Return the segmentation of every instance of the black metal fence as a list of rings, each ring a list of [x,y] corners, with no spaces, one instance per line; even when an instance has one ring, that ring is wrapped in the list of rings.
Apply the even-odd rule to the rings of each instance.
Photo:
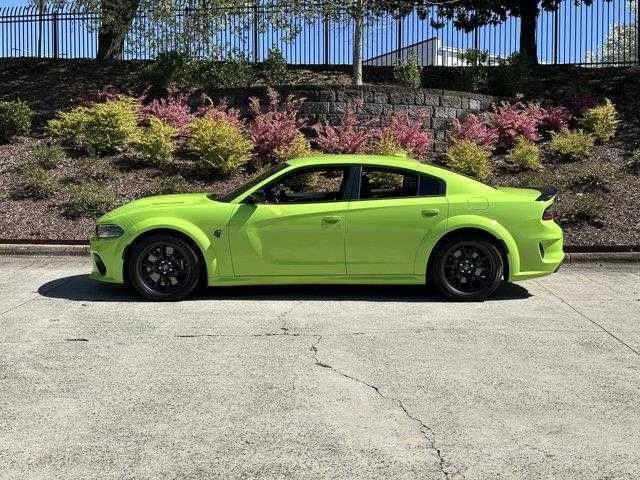
[[[196,58],[226,58],[240,55],[252,61],[263,61],[271,48],[278,48],[290,64],[351,64],[354,22],[346,10],[328,10],[326,6],[320,4],[301,7],[294,11],[284,11],[276,6],[264,5],[208,11],[206,16],[196,10],[181,9],[162,17],[153,12],[141,12],[135,17],[125,41],[123,59],[153,59],[161,52],[176,49],[186,51]],[[364,64],[391,65],[411,51],[422,65],[456,66],[465,64],[464,53],[471,48],[488,51],[488,64],[495,64],[519,49],[520,22],[518,18],[510,18],[498,25],[485,26],[469,32],[456,29],[451,22],[438,19],[436,7],[429,7],[426,20],[415,11],[401,19],[388,15],[366,17],[364,33]],[[539,62],[551,64],[620,65],[638,64],[638,2],[626,0],[595,0],[591,6],[577,5],[571,0],[565,0],[556,12],[540,12],[537,32]],[[97,51],[97,33],[100,23],[99,13],[74,10],[37,9],[33,7],[10,7],[0,9],[0,57],[94,58]]]

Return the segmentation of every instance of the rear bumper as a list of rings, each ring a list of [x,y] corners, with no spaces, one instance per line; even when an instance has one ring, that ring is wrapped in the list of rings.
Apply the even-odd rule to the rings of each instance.
[[[564,260],[565,256],[563,249],[563,233],[559,226],[552,221],[546,221],[541,223],[543,224],[543,232],[522,238],[518,241],[519,253],[519,270],[512,272],[511,281],[517,281],[535,278],[555,273]]]

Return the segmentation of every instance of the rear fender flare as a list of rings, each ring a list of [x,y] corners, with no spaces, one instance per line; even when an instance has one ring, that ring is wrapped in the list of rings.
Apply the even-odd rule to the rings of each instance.
[[[519,258],[519,251],[515,240],[505,227],[496,221],[488,218],[474,215],[461,215],[447,219],[446,228],[431,229],[433,231],[426,235],[416,256],[415,273],[419,275],[425,275],[428,260],[434,248],[443,237],[458,230],[469,228],[481,230],[491,235],[503,243],[506,249],[509,271],[509,278],[513,278],[513,275],[520,271]]]

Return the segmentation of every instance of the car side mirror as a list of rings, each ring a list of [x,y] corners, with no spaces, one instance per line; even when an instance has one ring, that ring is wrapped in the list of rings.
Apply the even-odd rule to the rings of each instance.
[[[250,204],[262,204],[267,203],[267,196],[265,191],[261,189],[256,191],[251,194],[245,199],[245,203]]]

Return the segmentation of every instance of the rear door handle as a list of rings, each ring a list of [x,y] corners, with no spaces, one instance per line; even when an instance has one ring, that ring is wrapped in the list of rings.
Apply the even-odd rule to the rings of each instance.
[[[339,222],[340,220],[340,216],[327,216],[322,218],[323,222],[328,223],[334,224]]]
[[[425,209],[421,210],[421,215],[426,218],[435,216],[439,214],[440,213],[440,209],[436,208],[428,208],[430,209]]]

